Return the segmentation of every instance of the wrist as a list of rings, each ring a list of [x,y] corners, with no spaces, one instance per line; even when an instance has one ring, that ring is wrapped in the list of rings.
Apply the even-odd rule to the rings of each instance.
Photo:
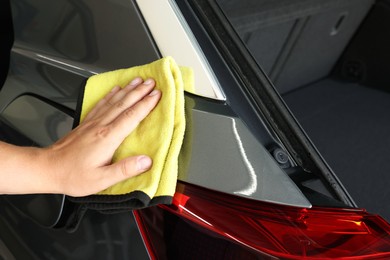
[[[45,193],[60,194],[64,193],[64,192],[61,186],[61,181],[59,177],[61,174],[59,173],[62,169],[58,164],[54,156],[55,152],[49,147],[44,148],[36,148],[31,151],[32,153],[31,157],[34,161],[35,168],[35,174],[37,178],[40,182],[37,185],[41,191],[41,193]]]
[[[22,168],[26,168],[28,170],[23,175],[24,179],[29,182],[20,183],[25,186],[21,193],[55,193],[59,192],[59,191],[55,176],[53,173],[53,166],[51,166],[52,163],[50,159],[50,151],[46,148],[28,147],[22,148],[24,153],[21,157],[20,163],[26,165]]]

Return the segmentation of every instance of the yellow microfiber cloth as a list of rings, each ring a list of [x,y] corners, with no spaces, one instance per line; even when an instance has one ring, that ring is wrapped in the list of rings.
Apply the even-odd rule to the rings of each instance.
[[[128,179],[106,189],[97,194],[80,198],[70,198],[71,201],[84,203],[89,208],[105,211],[112,211],[141,208],[162,203],[167,204],[171,203],[175,191],[178,171],[178,158],[183,139],[185,128],[184,95],[184,89],[193,89],[194,80],[192,70],[186,67],[179,67],[172,57],[165,57],[149,64],[112,71],[92,76],[87,81],[79,108],[80,112],[79,121],[82,122],[84,118],[95,105],[100,100],[115,86],[125,87],[134,77],[140,77],[144,79],[153,78],[156,83],[156,88],[162,91],[161,100],[155,108],[123,142],[114,154],[113,162],[117,161],[129,156],[145,154],[153,158],[153,165],[150,170],[138,176]]]

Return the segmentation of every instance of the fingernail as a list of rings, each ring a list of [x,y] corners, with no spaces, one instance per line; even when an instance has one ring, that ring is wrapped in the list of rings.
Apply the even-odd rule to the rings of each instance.
[[[150,96],[154,96],[158,94],[159,92],[160,94],[160,91],[155,89],[156,90],[154,90],[148,95]]]
[[[151,167],[152,163],[151,157],[150,159],[148,156],[139,156],[137,160],[137,166],[138,170],[143,171],[147,170]]]
[[[155,80],[148,78],[150,79],[147,79],[144,83],[145,85],[149,85],[153,83],[154,81]]]
[[[141,83],[142,81],[142,79],[138,77],[134,79],[130,82],[129,86],[130,85],[132,85],[133,86]]]

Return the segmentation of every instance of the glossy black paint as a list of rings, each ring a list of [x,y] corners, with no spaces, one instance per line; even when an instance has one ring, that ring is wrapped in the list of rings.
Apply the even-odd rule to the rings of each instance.
[[[93,212],[88,212],[77,230],[72,233],[62,230],[46,228],[39,225],[28,218],[24,217],[16,210],[12,207],[9,207],[3,199],[0,199],[0,229],[1,239],[12,253],[16,259],[99,259],[103,260],[110,259],[149,259],[133,216],[130,212],[110,215],[106,215]]]

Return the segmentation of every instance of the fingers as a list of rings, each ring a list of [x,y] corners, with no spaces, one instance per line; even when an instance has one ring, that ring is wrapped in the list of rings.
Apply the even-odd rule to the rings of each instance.
[[[87,121],[102,113],[103,110],[104,112],[104,106],[107,106],[108,102],[110,102],[111,98],[122,89],[118,86],[115,86],[105,97],[98,102],[95,106],[88,114],[85,118],[84,121]]]
[[[100,190],[105,189],[119,182],[129,178],[133,177],[142,173],[150,169],[152,165],[152,161],[150,157],[143,155],[137,156],[127,158],[108,166],[103,167],[101,174],[99,177],[100,181]]]
[[[144,83],[141,78],[136,78],[125,87],[116,92],[114,89],[114,94],[111,92],[103,99],[97,104],[97,110],[93,112],[91,117],[87,118],[98,118],[100,125],[106,125],[110,123],[114,120],[123,112],[128,108],[134,105],[144,97],[150,93],[153,89],[155,85],[155,81],[151,79],[147,79]]]
[[[107,124],[115,120],[119,116],[127,110],[132,107],[136,104],[153,90],[155,83],[153,79],[149,79],[141,84],[130,90],[129,94],[124,95],[120,100],[114,100],[113,105],[110,107],[105,115],[104,119],[102,119],[102,124]],[[129,91],[126,87],[123,92]],[[115,95],[112,99],[116,99]]]
[[[129,133],[133,131],[138,125],[155,107],[158,103],[161,97],[161,92],[158,90],[154,90],[138,102],[133,106],[127,109],[116,118],[111,124],[112,129],[115,134],[124,138],[129,135]]]
[[[138,86],[143,83],[143,82],[142,78],[138,77],[137,77],[131,81],[128,85],[123,88],[123,91],[122,91],[116,95],[106,104],[106,108],[108,109],[121,99],[127,94]]]

